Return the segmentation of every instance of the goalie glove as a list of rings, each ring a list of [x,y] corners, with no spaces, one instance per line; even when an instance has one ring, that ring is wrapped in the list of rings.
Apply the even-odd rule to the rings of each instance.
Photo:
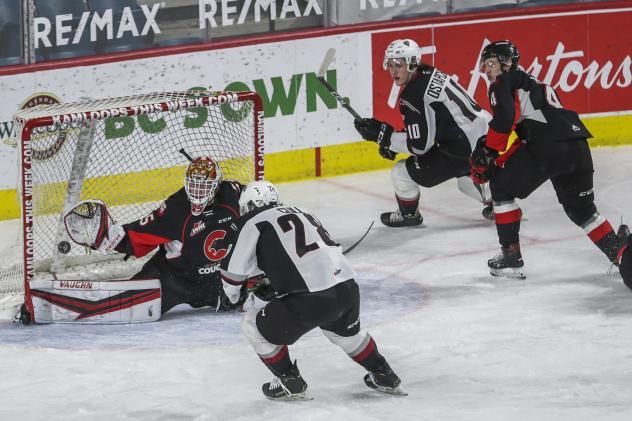
[[[86,200],[80,202],[76,205],[63,216],[64,224],[69,237],[76,243],[107,254],[115,250],[125,236],[125,232],[122,226],[114,224],[105,203],[99,200]]]
[[[391,137],[394,130],[390,124],[371,118],[365,118],[361,120],[354,120],[354,126],[363,139],[378,143],[379,147],[379,152],[381,156],[387,159],[392,160],[396,157],[396,153],[390,150],[391,141]]]
[[[486,146],[486,136],[483,136],[478,139],[476,146],[470,158],[470,178],[477,184],[485,184],[490,180],[498,169],[496,159],[499,155],[498,151],[492,149]]]

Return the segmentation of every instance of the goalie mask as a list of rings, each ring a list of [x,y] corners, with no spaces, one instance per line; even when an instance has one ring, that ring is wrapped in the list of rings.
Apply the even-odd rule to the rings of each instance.
[[[191,213],[195,216],[200,215],[208,203],[211,202],[222,180],[222,174],[219,165],[212,159],[206,156],[202,156],[192,161],[187,168],[185,175],[184,186],[189,200],[191,204]]]
[[[390,43],[385,51],[383,63],[383,69],[388,70],[388,63],[389,59],[404,59],[407,64],[408,71],[411,72],[421,64],[421,50],[418,44],[414,41],[410,39],[405,39],[401,40],[396,40]]]
[[[273,204],[279,204],[278,192],[273,184],[267,181],[254,181],[247,184],[242,192],[239,200],[240,210],[240,214],[243,215],[257,208]]]

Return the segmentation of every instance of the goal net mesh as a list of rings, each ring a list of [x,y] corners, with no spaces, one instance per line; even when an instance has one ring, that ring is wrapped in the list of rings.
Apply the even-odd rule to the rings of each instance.
[[[137,220],[147,215],[165,199],[183,186],[184,173],[189,161],[179,150],[185,150],[191,157],[210,156],[218,162],[225,178],[247,183],[262,174],[257,146],[262,144],[262,128],[258,127],[258,102],[254,93],[227,93],[212,95],[208,93],[173,92],[37,107],[18,112],[14,119],[21,135],[19,195],[22,206],[21,225],[11,253],[7,253],[0,259],[0,306],[9,299],[23,294],[25,281],[46,274],[56,273],[56,277],[94,278],[132,275],[119,270],[128,266],[127,272],[137,270],[131,261],[129,265],[116,255],[110,269],[104,271],[100,256],[68,239],[60,225],[62,213],[79,200],[100,199],[107,204],[115,221],[121,224]],[[27,261],[25,277],[25,254],[33,259]]]

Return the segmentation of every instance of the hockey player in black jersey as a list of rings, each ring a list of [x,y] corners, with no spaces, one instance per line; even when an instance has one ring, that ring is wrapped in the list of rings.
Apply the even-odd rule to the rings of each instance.
[[[230,245],[226,238],[230,226],[238,217],[239,195],[243,186],[234,181],[224,181],[220,167],[213,159],[203,156],[192,161],[187,168],[184,180],[184,186],[169,197],[156,209],[144,218],[125,225],[111,225],[107,234],[96,248],[104,252],[115,251],[138,257],[144,256],[158,248],[156,252],[132,279],[158,278],[161,285],[161,314],[165,313],[176,305],[186,303],[195,308],[206,306],[214,307],[219,311],[236,307],[227,301],[222,289],[219,268],[220,261],[227,255]]]
[[[492,275],[525,278],[524,264],[520,248],[519,235],[521,211],[515,199],[524,199],[550,178],[559,201],[570,220],[580,227],[612,263],[620,264],[623,248],[629,229],[623,224],[616,234],[611,225],[598,211],[594,203],[593,180],[593,163],[587,139],[592,136],[580,119],[577,113],[563,107],[555,91],[518,67],[519,55],[517,48],[510,41],[497,41],[486,46],[481,53],[480,70],[490,81],[489,96],[493,117],[489,124],[488,135],[479,142],[472,156],[471,177],[478,182],[490,182],[496,225],[501,248],[501,252],[487,262]],[[519,139],[507,148],[509,135],[514,129]]]
[[[226,294],[233,303],[240,298],[241,285],[251,276],[264,272],[276,294],[262,310],[247,312],[241,324],[243,332],[260,358],[275,376],[272,382],[263,384],[262,392],[268,399],[310,399],[306,394],[307,384],[303,379],[295,362],[290,359],[287,347],[318,326],[329,340],[343,349],[349,356],[368,371],[364,379],[367,386],[386,393],[405,394],[400,385],[400,380],[380,353],[371,335],[360,326],[359,313],[360,301],[358,285],[353,279],[355,275],[339,244],[335,243],[317,219],[305,210],[280,204],[276,188],[269,182],[258,181],[247,184],[240,198],[240,210],[242,215],[235,228],[233,246],[220,266]]]
[[[389,72],[395,84],[403,87],[399,97],[399,108],[405,127],[405,133],[394,133],[393,126],[373,118],[354,121],[355,127],[364,139],[379,143],[379,154],[387,159],[394,160],[397,153],[413,154],[406,159],[399,160],[390,173],[398,209],[381,215],[381,220],[385,225],[393,227],[420,225],[423,219],[419,210],[420,186],[429,188],[456,177],[459,190],[484,204],[483,216],[493,221],[493,211],[487,185],[475,185],[469,178],[469,158],[477,140],[487,132],[487,125],[492,116],[481,108],[452,77],[421,61],[421,50],[415,41],[408,39],[391,41],[385,52],[383,68]]]

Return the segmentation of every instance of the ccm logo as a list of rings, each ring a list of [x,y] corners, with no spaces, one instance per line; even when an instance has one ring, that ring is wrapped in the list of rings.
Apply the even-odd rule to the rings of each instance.
[[[584,197],[589,195],[593,193],[593,189],[588,190],[583,192],[580,192],[579,195],[580,197]]]

